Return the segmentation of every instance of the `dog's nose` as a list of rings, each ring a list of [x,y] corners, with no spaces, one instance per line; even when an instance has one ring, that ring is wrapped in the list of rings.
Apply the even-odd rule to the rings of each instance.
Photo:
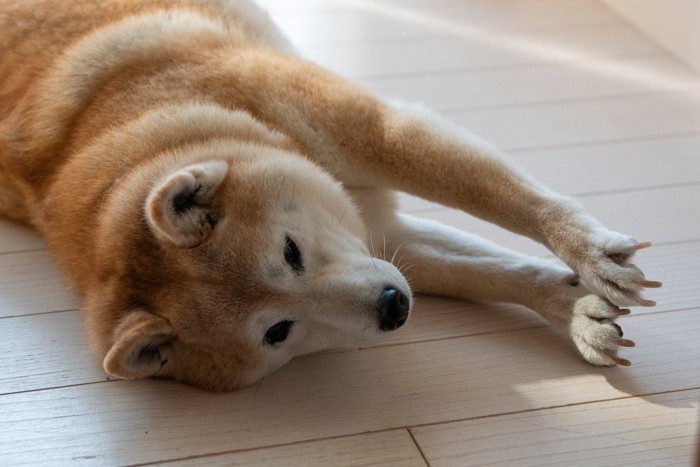
[[[410,302],[408,297],[398,290],[392,287],[388,287],[383,290],[378,304],[380,329],[386,331],[394,330],[404,325],[408,318]]]

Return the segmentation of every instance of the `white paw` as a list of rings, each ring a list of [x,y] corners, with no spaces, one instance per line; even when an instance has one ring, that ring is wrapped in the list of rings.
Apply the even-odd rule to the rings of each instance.
[[[660,282],[646,280],[643,272],[629,261],[638,250],[649,247],[651,243],[640,243],[633,239],[624,235],[601,228],[587,235],[588,244],[577,253],[572,265],[586,285],[597,293],[605,297],[617,306],[655,306],[656,302],[642,298],[641,293],[644,288],[650,287],[654,288],[662,286]]]
[[[599,296],[589,294],[577,299],[574,304],[568,331],[569,335],[577,349],[584,359],[593,365],[613,366],[618,364],[628,366],[632,363],[617,356],[619,347],[631,347],[635,345],[633,341],[623,338],[623,332],[619,325],[614,322],[620,316],[630,312],[626,310],[621,310]]]

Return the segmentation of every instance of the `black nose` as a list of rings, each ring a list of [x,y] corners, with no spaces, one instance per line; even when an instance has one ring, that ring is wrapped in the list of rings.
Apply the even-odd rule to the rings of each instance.
[[[380,330],[387,331],[394,330],[404,325],[408,318],[409,312],[409,300],[407,296],[398,290],[392,287],[386,287],[382,293],[378,305]]]

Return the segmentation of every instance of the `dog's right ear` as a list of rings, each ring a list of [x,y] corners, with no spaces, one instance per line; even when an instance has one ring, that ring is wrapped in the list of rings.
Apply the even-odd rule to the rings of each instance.
[[[211,234],[217,221],[217,213],[213,210],[211,203],[228,170],[228,163],[221,160],[215,160],[185,167],[172,174],[152,190],[146,199],[145,212],[149,225],[156,236],[184,248],[193,248],[206,241]]]
[[[134,310],[124,317],[114,332],[114,341],[103,362],[103,367],[108,374],[124,379],[131,379],[144,378],[156,375],[167,362],[175,334],[171,325],[162,317],[140,310]]]

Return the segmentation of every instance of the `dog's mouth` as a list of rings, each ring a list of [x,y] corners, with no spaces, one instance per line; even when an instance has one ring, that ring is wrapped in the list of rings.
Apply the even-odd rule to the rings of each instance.
[[[383,289],[378,302],[377,308],[378,312],[379,328],[383,331],[393,331],[401,327],[407,322],[410,312],[410,296],[394,286],[388,286]]]

